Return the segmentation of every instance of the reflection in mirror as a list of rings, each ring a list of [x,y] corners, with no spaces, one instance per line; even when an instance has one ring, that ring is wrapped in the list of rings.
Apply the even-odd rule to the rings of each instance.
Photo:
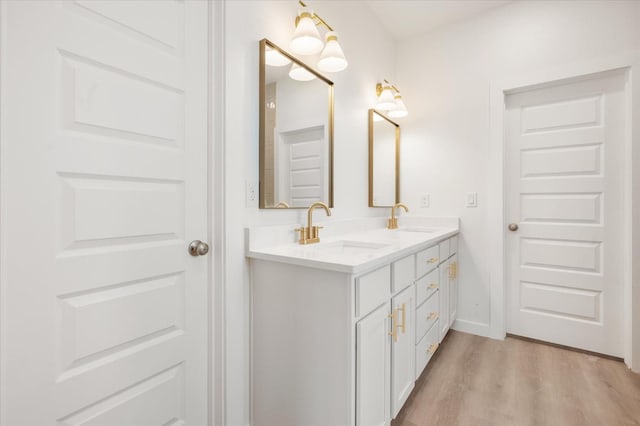
[[[399,202],[399,160],[400,138],[400,126],[374,109],[369,109],[369,207],[390,207]]]
[[[260,177],[259,208],[305,208],[320,200],[333,208],[333,180],[332,176],[333,158],[333,83],[284,51],[266,39],[260,42]]]

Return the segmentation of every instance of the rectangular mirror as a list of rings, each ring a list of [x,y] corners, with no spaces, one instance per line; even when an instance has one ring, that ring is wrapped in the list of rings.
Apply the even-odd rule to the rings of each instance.
[[[400,191],[399,168],[400,126],[376,110],[370,108],[369,113],[369,207],[390,207],[399,202]]]
[[[333,208],[333,83],[265,38],[260,43],[260,79],[259,208],[308,208],[313,202],[321,201]]]

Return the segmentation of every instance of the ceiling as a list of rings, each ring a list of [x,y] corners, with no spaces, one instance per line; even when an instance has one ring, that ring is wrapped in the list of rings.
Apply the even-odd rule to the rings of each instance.
[[[489,9],[509,3],[513,0],[368,0],[367,3],[396,41],[403,40],[470,17],[482,13]]]

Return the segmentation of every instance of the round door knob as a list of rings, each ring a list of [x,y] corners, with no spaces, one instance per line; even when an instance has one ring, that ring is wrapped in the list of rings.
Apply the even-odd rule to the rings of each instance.
[[[512,223],[508,225],[508,229],[511,231],[517,231],[519,228],[518,224],[514,223]]]
[[[209,250],[209,245],[199,240],[194,240],[189,244],[188,249],[190,255],[195,256],[202,256],[207,254]]]

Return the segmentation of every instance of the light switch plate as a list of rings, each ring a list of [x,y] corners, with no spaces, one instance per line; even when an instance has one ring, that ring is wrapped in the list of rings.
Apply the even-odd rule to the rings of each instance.
[[[252,182],[246,181],[245,180],[246,191],[245,189],[246,197],[246,207],[256,207],[257,205],[257,195],[256,186]]]
[[[477,207],[477,193],[475,192],[470,192],[466,194],[466,207],[470,208],[474,208]]]
[[[420,207],[425,208],[431,207],[430,206],[430,194],[428,193],[422,193],[420,197]]]

